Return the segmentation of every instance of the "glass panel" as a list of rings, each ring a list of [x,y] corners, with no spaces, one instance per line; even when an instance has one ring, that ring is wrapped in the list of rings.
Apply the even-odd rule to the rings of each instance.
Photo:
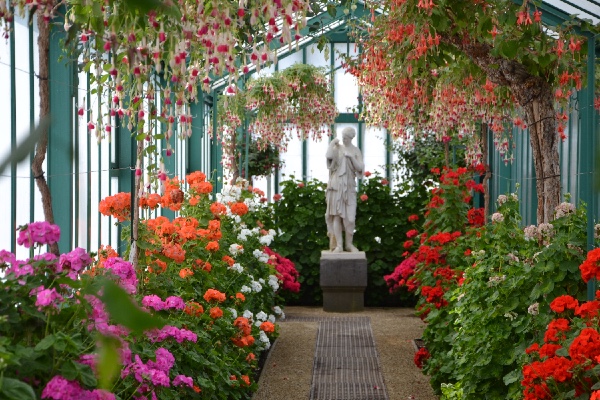
[[[385,145],[386,133],[385,129],[374,127],[368,127],[364,133],[363,144],[363,155],[365,163],[365,170],[374,173],[378,173],[383,177],[385,177],[386,170],[385,166],[386,162],[386,147]]]

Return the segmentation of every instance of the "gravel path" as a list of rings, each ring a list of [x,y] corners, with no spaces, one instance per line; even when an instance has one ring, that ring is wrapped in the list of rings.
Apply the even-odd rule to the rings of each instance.
[[[264,366],[259,382],[259,388],[252,400],[309,400],[319,317],[344,317],[365,316],[369,317],[388,396],[390,400],[437,400],[429,384],[428,380],[414,364],[413,359],[415,351],[412,340],[421,336],[424,325],[420,319],[414,315],[414,308],[369,308],[362,312],[352,313],[338,313],[324,312],[321,308],[289,306],[284,309],[288,320],[280,321],[280,335],[274,345]]]

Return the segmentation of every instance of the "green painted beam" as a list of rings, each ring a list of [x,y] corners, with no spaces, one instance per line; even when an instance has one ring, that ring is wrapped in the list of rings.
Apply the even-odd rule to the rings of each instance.
[[[339,113],[337,117],[335,119],[335,123],[358,123],[359,121],[353,113]]]
[[[67,252],[72,249],[73,237],[73,105],[73,71],[74,65],[70,62],[58,61],[60,57],[64,55],[61,40],[66,40],[66,34],[62,28],[62,24],[52,25],[49,47],[49,75],[51,124],[48,130],[48,149],[47,154],[48,184],[50,189],[55,223],[61,228],[61,237],[58,244],[60,252]]]
[[[10,36],[10,86],[11,108],[10,112],[11,118],[10,143],[11,149],[11,153],[14,153],[17,146],[17,135],[16,128],[17,112],[16,108],[17,104],[16,75],[15,33],[14,29]],[[16,171],[16,162],[12,160],[10,171],[11,192],[10,197],[10,223],[11,250],[14,254],[16,250],[16,235],[17,219],[16,215],[17,209],[17,194]],[[14,8],[11,2],[11,12],[14,12]]]
[[[187,168],[186,173],[189,173],[202,170],[202,143],[204,131],[204,95],[202,91],[200,91],[198,101],[190,103],[190,113],[193,117],[192,124],[192,136],[188,139],[187,154]]]

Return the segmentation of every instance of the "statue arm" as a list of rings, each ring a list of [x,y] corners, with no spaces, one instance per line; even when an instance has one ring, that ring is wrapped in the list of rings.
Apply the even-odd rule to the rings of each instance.
[[[353,167],[356,172],[356,175],[361,178],[364,171],[364,164],[362,154],[360,150],[361,149],[356,148],[354,154],[348,155],[348,158],[351,162]]]

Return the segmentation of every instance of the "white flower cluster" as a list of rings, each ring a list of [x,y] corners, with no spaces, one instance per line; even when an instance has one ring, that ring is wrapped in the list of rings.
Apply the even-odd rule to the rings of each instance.
[[[254,317],[254,314],[249,310],[245,310],[243,313],[243,317],[246,318],[251,321]]]
[[[503,281],[506,279],[505,275],[501,275],[499,276],[493,276],[489,278],[487,285],[489,287],[494,286]]]
[[[242,228],[237,237],[239,241],[247,241],[248,237],[249,236],[253,236],[259,233],[258,227],[251,230],[246,228]]]
[[[539,303],[534,303],[528,307],[528,313],[532,315],[538,315],[539,313]]]
[[[252,289],[249,287],[245,285],[244,285],[240,288],[240,292],[243,293],[251,293]]]
[[[505,195],[499,195],[497,199],[497,202],[499,206],[500,206],[507,202],[508,201],[508,197]]]
[[[268,232],[268,234],[261,236],[259,240],[260,243],[266,246],[269,246],[273,240],[277,233],[272,229],[271,228]]]
[[[255,249],[253,252],[253,254],[260,262],[267,263],[269,259],[269,256],[265,253],[259,249]]]
[[[257,293],[261,291],[263,287],[262,287],[261,283],[253,280],[250,284],[251,286],[252,291]]]
[[[231,244],[229,248],[229,252],[234,256],[236,256],[239,254],[243,253],[244,250],[242,246],[238,244],[234,243],[235,244]]]
[[[502,213],[496,212],[491,217],[491,221],[494,223],[499,223],[504,221],[504,217]]]
[[[268,279],[268,283],[271,287],[275,293],[279,288],[279,282],[278,278],[274,275],[270,275]]]
[[[239,263],[234,263],[230,268],[235,271],[239,273],[241,273],[245,270],[244,269]]]
[[[262,343],[258,346],[262,349],[269,349],[271,345],[270,341],[268,337],[265,333],[265,332],[261,330],[259,333],[259,341]]]
[[[511,321],[515,319],[518,315],[517,313],[513,312],[507,312],[509,313],[505,313],[504,316],[505,317],[511,320]]]
[[[274,313],[278,315],[283,316],[284,314],[283,310],[278,306],[275,306],[273,309]]]
[[[237,312],[237,310],[233,308],[229,308],[227,309],[231,312],[233,319],[236,319],[238,315]]]
[[[221,193],[217,194],[216,197],[217,201],[224,204],[228,204],[232,202],[238,202],[242,192],[242,187],[235,185],[231,186],[227,186],[223,187]]]
[[[595,239],[599,239],[600,237],[600,224],[596,224],[594,227],[594,237]]]
[[[276,322],[276,318],[273,314],[269,314],[268,319],[269,322],[274,323]]]
[[[538,232],[541,237],[545,239],[549,239],[553,237],[554,235],[554,227],[552,224],[548,223],[540,223],[538,227]]]
[[[570,203],[566,202],[564,202],[560,204],[555,208],[555,216],[557,219],[570,214],[574,213],[576,209],[574,205]]]
[[[524,228],[524,236],[525,240],[529,241],[532,240],[537,240],[538,230],[537,232],[537,228],[535,225],[531,225]]]

